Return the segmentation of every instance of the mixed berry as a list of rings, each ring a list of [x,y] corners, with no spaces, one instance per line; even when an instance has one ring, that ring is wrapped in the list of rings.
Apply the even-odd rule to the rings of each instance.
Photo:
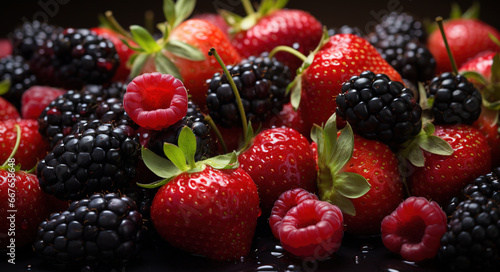
[[[196,1],[165,1],[165,23],[160,25],[163,37],[135,24],[127,32],[109,12],[101,18],[105,26],[88,29],[64,28],[36,21],[27,22],[15,30],[7,43],[1,40],[0,77],[0,218],[7,218],[10,208],[6,204],[13,198],[17,211],[18,246],[31,247],[47,267],[75,270],[100,268],[124,269],[138,260],[146,247],[161,251],[163,242],[174,250],[221,262],[243,262],[255,252],[260,236],[274,241],[291,262],[328,262],[334,266],[343,256],[341,250],[353,239],[377,239],[395,258],[419,266],[434,262],[451,271],[493,270],[500,262],[500,131],[499,127],[500,33],[486,23],[469,18],[436,19],[439,28],[428,33],[421,20],[407,13],[388,13],[368,34],[353,25],[327,29],[307,11],[284,8],[287,1],[265,1],[255,10],[250,0],[243,0],[248,17],[222,10],[218,14],[204,14],[188,19]],[[0,246],[7,246],[7,229],[0,225]],[[16,196],[10,192],[14,181]]]

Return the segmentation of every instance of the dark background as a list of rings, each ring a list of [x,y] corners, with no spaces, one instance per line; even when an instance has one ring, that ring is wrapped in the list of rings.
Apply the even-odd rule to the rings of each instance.
[[[5,37],[17,26],[27,20],[30,21],[34,19],[46,20],[50,23],[65,27],[92,27],[98,24],[97,15],[111,9],[120,23],[125,26],[132,24],[144,25],[144,13],[148,10],[154,11],[156,23],[164,20],[162,12],[162,0],[76,0],[13,0],[11,1],[3,1],[0,10],[0,37]],[[289,0],[288,8],[308,10],[326,26],[340,26],[346,24],[360,27],[363,32],[368,28],[379,21],[382,15],[392,10],[409,12],[421,18],[428,18],[432,19],[438,16],[448,17],[452,1],[408,0],[360,1],[353,0],[331,1],[301,0]],[[240,14],[244,14],[240,1],[236,0],[198,0],[195,14],[206,12],[213,12],[218,8],[225,8]],[[481,1],[481,19],[500,30],[500,19],[498,19],[498,1]],[[465,10],[474,2],[470,1],[455,1]]]

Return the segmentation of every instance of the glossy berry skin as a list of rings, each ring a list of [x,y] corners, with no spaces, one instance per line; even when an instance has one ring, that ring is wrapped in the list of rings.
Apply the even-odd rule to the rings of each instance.
[[[15,145],[17,137],[17,131],[14,125],[19,124],[21,131],[21,137],[20,144],[16,153],[13,158],[15,159],[15,164],[21,164],[21,169],[29,170],[36,166],[37,162],[45,157],[45,156],[49,150],[49,144],[45,142],[38,130],[39,126],[37,120],[32,120],[10,119],[12,120],[0,121],[0,161],[4,162],[10,155]]]
[[[316,195],[301,188],[297,188],[283,192],[280,196],[275,202],[269,219],[269,223],[273,234],[279,240],[279,232],[282,222],[282,221],[290,209],[296,206],[302,202],[308,199],[318,200],[318,197]]]
[[[499,52],[495,51],[485,51],[480,53],[473,58],[467,61],[459,68],[459,72],[468,71],[474,71],[479,73],[487,80],[491,78],[491,67],[493,63],[493,57]],[[475,83],[472,78],[468,81]]]
[[[498,50],[498,46],[488,37],[488,33],[490,33],[500,40],[500,33],[493,27],[479,20],[471,19],[455,19],[445,22],[444,23],[444,31],[446,35],[450,49],[453,55],[457,65],[459,67],[469,59],[475,56],[482,51],[491,50]],[[429,37],[427,42],[429,49],[436,60],[436,71],[439,73],[450,71],[452,70],[451,64],[443,41],[442,36],[439,30],[435,30]]]
[[[135,78],[127,87],[127,91],[124,96],[123,101],[123,105],[125,110],[135,123],[144,128],[158,130],[166,128],[180,120],[186,115],[188,102],[187,99],[187,91],[182,82],[171,75],[167,74],[156,73],[151,73],[143,74]]]
[[[288,127],[294,129],[303,135],[308,139],[310,132],[305,129],[303,119],[299,110],[295,111],[290,103],[284,105],[282,110],[278,113],[273,112],[270,118],[267,119],[262,125],[262,129],[271,128]]]
[[[424,27],[424,24],[416,18],[410,14],[403,12],[400,13],[396,12],[392,12],[387,15],[383,16],[380,23],[375,26],[374,32],[380,39],[384,39],[392,35],[399,35],[407,42],[411,41],[411,40],[420,42],[425,43],[427,38],[427,34]]]
[[[339,34],[331,37],[328,42],[315,55],[311,65],[306,69],[302,75],[302,86],[301,99],[299,107],[307,128],[311,128],[313,124],[321,124],[326,122],[331,115],[335,112],[337,95],[341,92],[342,84],[347,81],[353,76],[358,75],[367,70],[369,70],[376,74],[386,74],[393,81],[398,81],[402,82],[401,76],[383,59],[373,46],[369,44],[366,40],[351,34]]]
[[[257,188],[249,175],[239,168],[232,170],[217,170],[207,165],[203,171],[195,173],[184,172],[159,189],[154,198],[151,208],[151,218],[155,228],[162,238],[174,246],[196,254],[200,254],[214,260],[238,260],[243,256],[247,255],[250,250],[252,239],[260,212]]]
[[[18,111],[14,106],[14,105],[2,97],[0,97],[0,121],[2,121],[11,119],[15,119],[20,118],[20,115]]]
[[[214,25],[218,28],[229,38],[229,31],[230,27],[222,16],[216,13],[200,13],[202,14],[197,14],[193,16],[193,19],[198,19],[206,21]]]
[[[408,179],[409,186],[411,195],[425,197],[437,202],[442,206],[447,205],[449,200],[456,195],[474,178],[487,173],[491,171],[491,156],[487,140],[481,132],[472,127],[464,125],[460,125],[448,126],[437,126],[434,135],[442,138],[451,145],[454,151],[452,155],[448,156],[443,156],[429,153],[424,150],[425,163],[424,167],[415,167],[413,172]]]
[[[473,124],[472,126],[479,130],[486,138],[488,142],[491,152],[491,158],[500,158],[500,135],[499,128],[500,130],[499,124],[495,121],[497,117],[498,113],[497,111],[490,110],[483,108],[479,117]],[[496,160],[492,159],[492,166],[495,167],[500,166],[500,160]]]
[[[9,35],[9,39],[13,47],[12,48],[14,55],[22,56],[26,60],[30,60],[39,47],[43,46],[46,41],[61,33],[64,29],[35,20],[30,22],[26,22],[21,26],[17,28]]]
[[[323,201],[309,199],[305,200],[289,210],[283,219],[279,231],[280,241],[284,249],[294,255],[303,258],[311,258],[315,260],[319,260],[327,258],[339,249],[344,231],[343,218],[342,213],[338,207],[327,202]]]
[[[276,128],[266,130],[258,134],[254,139],[250,147],[239,155],[240,168],[246,171],[250,175],[257,186],[259,194],[263,216],[268,217],[275,202],[283,192],[296,188],[302,188],[310,192],[316,192],[316,182],[317,172],[312,150],[307,139],[295,130],[290,128]]]
[[[23,171],[19,171],[12,173],[9,166],[5,169],[0,169],[0,215],[3,218],[0,227],[0,246],[5,249],[10,243],[10,238],[15,238],[15,245],[17,249],[33,242],[36,236],[37,226],[48,214],[48,209],[46,205],[46,194],[40,189],[36,175],[30,174]],[[9,206],[9,201],[14,196],[15,200],[13,208]],[[14,237],[11,232],[13,228],[16,236]],[[16,210],[16,213],[9,212],[9,210]],[[14,220],[9,219],[14,213]],[[16,227],[11,228],[11,223]],[[18,161],[14,160],[14,165]],[[5,161],[5,159],[0,160]]]
[[[64,94],[66,91],[61,89],[45,86],[32,86],[27,90],[23,93],[21,101],[21,113],[24,119],[32,119],[37,120],[45,108],[54,100],[58,97]]]
[[[433,201],[429,201],[422,197],[409,197],[402,203],[398,207],[393,213],[384,218],[381,224],[382,240],[386,248],[393,252],[401,255],[404,260],[415,262],[419,262],[428,259],[434,258],[437,254],[440,247],[441,236],[446,232],[447,226],[447,220],[446,215],[437,203]]]
[[[9,40],[7,39],[0,39],[0,58],[3,58],[12,54],[12,46]]]
[[[6,99],[11,103],[19,110],[21,106],[21,98],[23,93],[30,87],[36,84],[38,80],[34,74],[28,62],[27,62],[20,56],[7,56],[7,57],[0,59],[0,81],[9,80],[10,82],[10,87],[8,91],[1,96]]]
[[[322,32],[322,26],[319,21],[306,11],[298,10],[277,10],[259,20],[253,27],[248,30],[236,33],[232,40],[234,46],[243,57],[248,57],[254,55],[259,55],[264,52],[269,52],[277,46],[282,45],[290,46],[307,55],[316,48],[321,38]],[[277,60],[282,62],[290,68],[290,71],[294,72],[301,66],[301,60],[290,54],[282,52],[276,55]]]

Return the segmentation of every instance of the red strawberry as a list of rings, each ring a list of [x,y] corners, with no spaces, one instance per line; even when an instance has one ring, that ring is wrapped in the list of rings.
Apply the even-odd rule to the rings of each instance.
[[[341,91],[342,84],[347,81],[353,76],[358,75],[367,70],[369,70],[376,74],[382,73],[387,75],[391,80],[402,82],[401,76],[386,62],[369,42],[357,36],[350,34],[339,34],[323,40],[323,44],[319,50],[314,53],[314,58],[310,64],[305,64],[305,70],[296,79],[296,88],[293,92],[301,90],[300,103],[299,108],[304,119],[305,127],[310,129],[314,123],[319,125],[326,122],[336,109],[336,100],[337,96]],[[292,92],[292,104],[297,107],[297,100],[293,98],[298,97],[298,93],[295,97]]]
[[[21,138],[19,147],[14,157],[16,165],[21,164],[22,169],[28,170],[36,166],[38,160],[43,159],[49,150],[49,144],[43,140],[41,135],[38,130],[38,122],[35,120],[7,120],[0,122],[0,161],[5,161],[13,151],[17,137],[17,131],[14,125],[18,124],[21,129]]]
[[[8,101],[2,97],[0,97],[0,121],[12,119],[16,119],[20,118],[20,116],[18,110]]]
[[[117,33],[110,29],[102,27],[98,27],[90,29],[98,35],[103,37],[111,41],[114,45],[119,56],[120,60],[120,64],[113,78],[113,81],[121,81],[125,82],[128,78],[130,73],[130,69],[128,66],[128,61],[130,57],[134,54],[134,50],[127,46],[121,39],[125,39],[123,36]],[[128,41],[131,46],[138,46],[134,42]]]
[[[269,5],[268,1],[263,1],[261,6],[256,12],[251,8],[247,8],[248,16],[242,20],[238,20],[232,25],[232,31],[235,32],[232,42],[234,46],[243,57],[257,56],[264,52],[269,52],[278,46],[284,45],[295,48],[303,54],[307,54],[315,48],[321,39],[322,33],[322,25],[317,19],[306,11],[283,9],[287,1],[272,1],[274,6]],[[291,71],[295,72],[301,65],[301,61],[290,54],[284,53],[278,53],[276,56],[277,60],[282,62],[289,67]],[[235,21],[235,18],[243,19],[235,14],[223,11],[222,14],[229,21]],[[243,0],[243,4],[247,7],[251,7],[250,1]]]
[[[27,90],[23,93],[21,101],[21,112],[24,119],[32,119],[37,120],[44,109],[54,100],[59,96],[65,93],[66,91],[61,89],[45,86],[32,86]]]
[[[425,162],[423,167],[414,167],[408,179],[410,190],[412,195],[425,197],[435,201],[442,206],[446,206],[451,198],[459,193],[474,178],[487,173],[491,171],[491,156],[487,140],[483,134],[478,130],[470,126],[464,125],[444,126],[436,126],[432,134],[445,140],[451,147],[453,151],[452,155],[447,156],[432,154],[426,151],[423,152]]]
[[[261,208],[264,216],[269,216],[275,202],[283,192],[296,188],[302,188],[310,192],[316,192],[316,182],[317,172],[312,150],[307,139],[295,130],[290,128],[276,128],[266,130],[258,134],[254,139],[250,147],[239,155],[240,167],[248,173],[256,184],[259,191],[259,196],[261,200]]]
[[[459,72],[472,71],[476,72],[482,75],[486,79],[491,79],[491,67],[493,63],[493,57],[499,52],[493,51],[484,51],[475,56],[474,58],[470,59],[461,65]],[[471,78],[472,80],[468,80],[472,82],[473,79],[474,78]],[[473,83],[478,83],[477,81]]]
[[[282,111],[278,113],[275,113],[262,124],[262,128],[269,128],[288,127],[294,129],[303,135],[308,139],[310,132],[304,128],[304,122],[300,113],[300,111],[293,110],[293,106],[289,103],[284,105]]]
[[[9,40],[7,39],[0,39],[0,59],[3,58],[12,54],[12,46]]]
[[[198,14],[194,16],[193,15],[193,19],[197,19],[204,20],[216,26],[217,27],[229,38],[229,31],[230,27],[221,15],[214,13],[201,13],[203,14]]]
[[[165,144],[165,154],[169,160],[160,157],[151,151],[144,149],[142,154],[145,164],[158,176],[165,178],[162,182],[146,186],[150,188],[164,184],[155,195],[151,208],[151,218],[154,226],[160,236],[172,245],[196,254],[200,254],[215,260],[238,260],[249,253],[258,217],[260,213],[258,195],[256,186],[249,175],[238,166],[236,153],[211,158],[205,161],[195,162],[193,152],[196,148],[196,139],[193,132],[185,126],[180,133],[179,140],[179,147],[169,144]]]
[[[498,111],[483,108],[480,115],[478,120],[473,123],[473,127],[479,130],[486,138],[490,148],[491,152],[491,158],[500,158],[500,136],[499,115]],[[492,159],[492,167],[500,166],[500,160],[496,160]]]
[[[493,27],[477,19],[464,19],[455,19],[444,22],[444,31],[446,35],[450,49],[454,57],[458,67],[462,66],[467,60],[475,56],[482,51],[491,50],[498,50],[499,48],[488,36],[489,32],[498,39],[500,39],[500,33]],[[452,70],[451,64],[440,31],[436,30],[429,36],[427,44],[429,49],[436,60],[436,72],[439,73],[450,71]]]
[[[399,164],[395,155],[388,146],[378,141],[366,139],[352,133],[349,124],[338,134],[334,128],[335,124],[329,119],[323,131],[323,138],[319,137],[315,126],[313,149],[318,149],[318,162],[320,174],[318,185],[320,200],[329,200],[340,207],[344,213],[344,221],[346,225],[346,232],[365,235],[380,233],[380,224],[384,217],[391,213],[403,200],[403,193],[402,178],[398,168]],[[335,136],[339,135],[333,147],[325,147],[327,139]],[[330,159],[330,163],[324,163],[329,156],[334,156],[334,160]],[[322,148],[317,148],[317,142],[321,143]]]

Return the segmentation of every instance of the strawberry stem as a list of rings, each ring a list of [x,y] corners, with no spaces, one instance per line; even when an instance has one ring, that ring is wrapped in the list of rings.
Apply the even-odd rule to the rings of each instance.
[[[150,33],[154,33],[155,31],[154,16],[154,12],[150,10],[146,10],[144,16],[145,16],[144,21],[145,19],[145,27]]]
[[[273,49],[269,54],[269,58],[271,59],[276,53],[281,52],[286,52],[291,54],[302,60],[302,62],[306,62],[307,60],[307,56],[306,56],[300,52],[293,48],[288,46],[285,46],[281,45],[283,46],[278,46]]]
[[[247,14],[247,15],[251,15],[255,14],[255,11],[250,1],[251,0],[242,0],[242,3],[245,10]]]
[[[221,144],[223,151],[223,153],[227,153],[227,147],[221,133],[220,132],[210,115],[206,115],[205,117],[204,115],[204,120],[208,123],[211,128],[215,133]]]
[[[239,111],[242,123],[243,129],[243,133],[244,141],[246,144],[247,140],[247,133],[248,129],[246,116],[244,108],[241,99],[241,97],[232,77],[227,68],[220,57],[215,49],[216,48],[211,48],[209,52],[209,56],[214,56],[218,62],[221,66],[233,90],[234,94],[236,98],[237,104]]]
[[[122,35],[128,39],[134,41],[134,39],[132,35],[122,27],[114,17],[112,11],[106,11],[105,14],[106,19],[107,19],[109,24],[115,32]]]
[[[458,71],[456,63],[449,46],[445,33],[443,26],[443,18],[440,16],[436,18],[436,21],[439,27],[445,46],[446,49],[450,60],[453,71],[455,75],[458,75]]]
[[[21,138],[22,137],[21,133],[21,129],[19,125],[17,124],[15,124],[16,132],[16,142],[14,147],[11,153],[7,159],[2,165],[1,167],[5,167],[12,158],[13,158],[17,151],[20,144]]]

